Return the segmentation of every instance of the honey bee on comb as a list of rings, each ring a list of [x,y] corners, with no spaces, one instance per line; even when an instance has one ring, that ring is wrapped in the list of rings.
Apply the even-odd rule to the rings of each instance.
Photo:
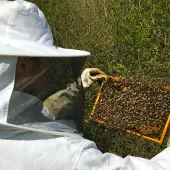
[[[170,113],[170,91],[168,87],[165,87],[137,79],[133,78],[117,77],[108,77],[106,81],[104,81],[100,90],[100,95],[93,111],[93,116],[91,116],[93,120],[102,122],[106,128],[111,129],[116,128],[124,130],[131,130],[138,133],[142,135],[148,135],[154,137],[160,137],[166,122]]]

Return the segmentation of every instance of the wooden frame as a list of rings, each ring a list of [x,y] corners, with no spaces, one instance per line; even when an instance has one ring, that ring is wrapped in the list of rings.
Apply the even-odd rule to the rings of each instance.
[[[166,134],[170,123],[170,115],[169,115],[165,125],[162,133],[160,139],[158,139],[152,138],[148,136],[142,135],[136,132],[131,130],[127,130],[126,132],[134,135],[139,136],[148,140],[150,140],[154,142],[156,142],[160,144],[162,144],[164,140]],[[105,82],[103,82],[100,87],[97,97],[95,101],[95,103],[93,107],[92,111],[90,115],[90,119],[92,119],[93,115],[94,115],[95,109],[100,97],[101,93],[104,83]],[[99,123],[103,123],[103,121],[99,120],[95,120]],[[106,78],[105,78],[106,80],[108,79]],[[116,78],[118,78],[117,76]],[[166,86],[165,88],[167,88]]]

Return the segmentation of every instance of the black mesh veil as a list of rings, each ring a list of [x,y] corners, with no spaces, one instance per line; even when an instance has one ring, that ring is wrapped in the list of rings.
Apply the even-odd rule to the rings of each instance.
[[[26,57],[19,57],[18,60],[16,70],[15,86],[10,100],[8,118],[8,123],[24,126],[27,126],[40,129],[49,130],[56,131],[54,130],[63,131],[76,132],[80,131],[81,127],[82,118],[84,110],[84,101],[85,103],[84,90],[81,81],[81,73],[85,58],[70,58],[62,57],[54,58]]]

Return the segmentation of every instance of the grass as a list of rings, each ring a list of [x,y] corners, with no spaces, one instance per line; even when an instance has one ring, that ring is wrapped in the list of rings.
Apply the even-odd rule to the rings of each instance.
[[[69,0],[65,1],[59,0],[31,0],[40,7],[45,14],[54,34],[54,42],[60,46],[65,47],[86,50],[92,53],[91,57],[88,58],[84,67],[98,67],[109,75],[119,75],[128,77],[132,76],[166,85],[170,85],[170,21],[170,5],[168,1],[150,0],[127,0],[129,1],[120,0],[114,1],[110,0],[104,1],[106,0],[97,1],[99,0]],[[167,137],[170,136],[170,132],[169,131],[163,146],[120,131],[108,131],[101,125],[97,125],[89,121],[89,115],[92,109],[96,95],[97,95],[98,86],[96,83],[87,93],[86,113],[84,120],[84,133],[86,138],[93,140],[97,143],[97,146],[104,152],[111,152],[122,156],[131,155],[141,156],[149,158],[153,156],[164,148],[166,147]]]

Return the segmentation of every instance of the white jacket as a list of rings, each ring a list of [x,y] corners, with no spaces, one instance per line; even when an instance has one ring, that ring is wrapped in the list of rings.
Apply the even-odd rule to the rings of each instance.
[[[87,140],[82,137],[78,135],[56,132],[57,133],[40,132],[32,131],[21,129],[14,127],[9,127],[1,126],[0,136],[3,136],[8,139],[0,139],[0,165],[2,170],[41,170],[57,170],[55,169],[64,170],[170,170],[170,147],[166,149],[151,160],[148,160],[143,158],[127,156],[126,158],[122,158],[113,154],[108,153],[102,154],[97,148],[94,142]]]

